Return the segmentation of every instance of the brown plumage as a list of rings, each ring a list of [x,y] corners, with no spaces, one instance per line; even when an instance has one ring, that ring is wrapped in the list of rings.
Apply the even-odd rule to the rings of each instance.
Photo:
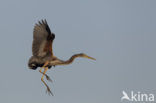
[[[50,89],[46,83],[44,82],[43,77],[46,76],[46,79],[50,81],[52,81],[51,80],[47,74],[45,74],[47,70],[51,68],[52,66],[59,65],[65,65],[69,64],[73,62],[75,58],[80,57],[82,57],[90,59],[95,60],[94,58],[90,57],[83,53],[73,55],[70,59],[65,61],[63,60],[61,60],[54,56],[52,49],[52,45],[53,41],[55,38],[55,34],[51,32],[51,31],[48,25],[46,20],[41,20],[43,21],[39,21],[37,25],[36,23],[34,28],[33,35],[32,52],[33,56],[29,59],[28,65],[30,69],[36,70],[38,66],[42,68],[38,71],[43,74],[41,80],[45,85],[47,87],[47,91],[48,93],[53,95]],[[42,72],[42,69],[44,69],[44,72]]]

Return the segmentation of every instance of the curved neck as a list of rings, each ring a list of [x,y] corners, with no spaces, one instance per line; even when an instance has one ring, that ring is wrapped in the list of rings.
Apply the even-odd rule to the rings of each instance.
[[[95,60],[95,59],[86,55],[87,54],[79,53],[81,54],[76,54],[72,56],[67,60],[65,61],[58,59],[57,59],[53,61],[51,61],[51,65],[64,65],[71,64],[74,60],[75,58],[80,57],[86,58],[90,59]]]
[[[78,54],[76,54],[72,56],[66,61],[64,61],[64,64],[71,64],[74,60],[75,58],[80,57],[82,57]]]
[[[80,57],[82,56],[80,54],[76,54],[72,56],[67,60],[66,61],[62,61],[58,64],[63,65],[71,64],[74,60],[75,58]]]

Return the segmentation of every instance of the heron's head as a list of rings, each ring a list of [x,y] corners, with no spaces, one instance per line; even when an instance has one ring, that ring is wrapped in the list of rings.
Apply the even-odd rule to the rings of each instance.
[[[83,53],[79,53],[81,54],[77,54],[81,57],[86,58],[94,60],[96,60],[96,59],[87,55]]]
[[[30,69],[36,70],[38,66],[37,65],[35,62],[31,62],[33,63],[29,63],[28,65]]]

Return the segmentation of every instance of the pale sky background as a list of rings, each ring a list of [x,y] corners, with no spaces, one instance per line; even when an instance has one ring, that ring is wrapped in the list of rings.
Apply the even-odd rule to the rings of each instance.
[[[1,63],[0,80],[0,103],[121,103],[120,99],[122,95],[122,91],[139,91],[143,93],[154,93],[156,96],[156,80],[155,82],[156,74],[156,30],[156,0],[0,0],[0,59]],[[57,66],[51,69],[47,72],[54,81],[53,83],[48,83],[52,90],[55,96],[50,96],[45,93],[46,89],[40,79],[41,75],[37,70],[35,71],[28,69],[27,64],[29,58],[32,54],[31,50],[32,40],[32,35],[34,24],[40,19],[47,19],[49,25],[51,29],[56,35],[53,46],[55,55],[61,59],[67,59],[73,54],[82,52],[97,59],[96,61],[80,58],[75,60],[73,64],[66,66]]]

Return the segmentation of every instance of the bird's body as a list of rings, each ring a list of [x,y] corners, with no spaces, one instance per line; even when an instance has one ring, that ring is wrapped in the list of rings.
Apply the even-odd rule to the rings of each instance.
[[[47,56],[47,57],[44,58],[40,57],[33,56],[29,59],[29,63],[28,64],[30,68],[31,66],[31,69],[35,70],[39,67],[43,67],[43,66],[47,60],[50,61],[52,61],[52,58]],[[48,65],[45,67],[48,67],[50,69],[52,65]]]
[[[73,55],[72,57],[65,61],[60,59],[59,59],[55,56],[54,55],[52,49],[52,44],[55,37],[55,34],[51,32],[51,31],[46,21],[47,20],[42,21],[40,22],[39,20],[39,23],[35,25],[33,35],[32,51],[33,57],[32,55],[28,62],[28,67],[31,69],[35,70],[39,67],[41,67],[42,68],[38,71],[43,74],[41,79],[44,84],[46,85],[47,89],[48,92],[52,94],[52,91],[51,93],[50,89],[46,83],[44,82],[43,77],[46,76],[47,80],[50,80],[49,76],[48,76],[45,74],[47,70],[51,68],[52,66],[61,65],[65,65],[69,64],[73,62],[75,58],[80,57],[82,57],[95,60],[94,58],[90,57],[83,53]],[[44,72],[42,72],[42,69],[44,69]]]

